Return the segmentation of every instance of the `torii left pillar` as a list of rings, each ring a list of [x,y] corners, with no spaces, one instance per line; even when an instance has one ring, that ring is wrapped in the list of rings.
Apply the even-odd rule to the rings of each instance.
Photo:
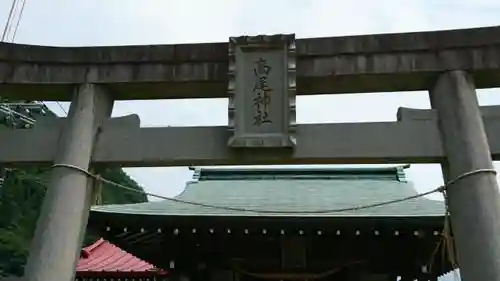
[[[75,268],[77,263],[93,197],[91,181],[88,176],[79,171],[64,167],[55,167],[52,172],[50,185],[46,193],[41,213],[38,219],[35,235],[31,245],[30,254],[25,268],[24,281],[69,281],[74,280]],[[73,165],[88,170],[90,165],[94,145],[99,134],[101,124],[111,116],[113,101],[109,95],[93,84],[86,84],[78,87],[75,92],[66,122],[59,140],[59,147],[54,163]]]

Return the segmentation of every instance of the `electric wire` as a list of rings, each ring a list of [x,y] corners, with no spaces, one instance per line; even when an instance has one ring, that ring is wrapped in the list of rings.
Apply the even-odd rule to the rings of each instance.
[[[17,0],[13,0],[12,3],[8,16],[4,29],[2,34],[1,41],[2,42],[4,42],[8,32],[10,25],[11,27],[11,22],[15,9],[17,2]]]
[[[14,42],[19,29],[20,24],[22,20],[26,6],[27,0],[13,0],[5,26],[2,35],[2,42],[8,41],[12,44]],[[58,100],[56,103],[60,108],[67,117],[67,112]],[[17,17],[15,25],[13,25],[13,21],[16,16],[17,7],[21,6],[20,7],[18,12],[19,14]],[[11,31],[13,27],[13,32],[11,37],[9,40],[9,36]],[[44,102],[40,101],[41,104],[46,106]],[[10,105],[5,105],[8,106]]]
[[[122,189],[143,194],[160,199],[186,204],[211,208],[228,210],[233,211],[239,211],[259,213],[280,213],[285,214],[295,212],[297,211],[283,211],[267,210],[240,208],[224,206],[220,206],[198,202],[189,201],[167,197],[152,193],[138,190],[115,182],[93,174],[85,170],[75,166],[64,164],[57,164],[52,167],[64,167],[77,170],[96,180],[103,182]],[[461,175],[439,187],[424,193],[388,201],[359,206],[354,206],[347,208],[334,209],[310,211],[303,211],[300,213],[309,213],[313,214],[330,213],[352,211],[370,208],[392,204],[410,200],[429,195],[438,192],[445,192],[447,187],[464,178],[475,174],[487,172],[496,174],[496,170],[492,169],[479,169]],[[11,22],[13,20],[18,3],[17,0],[13,0],[3,32],[0,40],[4,43],[12,28],[14,29],[11,40],[12,42],[15,40],[19,26],[23,16],[27,0],[21,0],[21,6],[16,23],[13,27]],[[29,124],[33,124],[34,120],[19,113],[14,111],[8,105],[8,109],[12,114],[24,116]],[[68,114],[59,101],[55,102],[65,114]],[[39,183],[44,185],[44,183]]]
[[[14,42],[16,37],[17,33],[22,17],[23,16],[26,3],[27,0],[20,0],[22,1],[21,8],[14,30],[11,41]]]
[[[59,101],[56,101],[56,103],[59,107],[64,113],[67,117],[68,113],[69,112],[67,112]]]

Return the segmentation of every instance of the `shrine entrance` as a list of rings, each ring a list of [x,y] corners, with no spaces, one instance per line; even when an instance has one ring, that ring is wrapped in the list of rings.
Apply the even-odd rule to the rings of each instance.
[[[135,167],[203,165],[310,164],[441,163],[447,186],[435,191],[446,191],[462,278],[467,281],[500,280],[500,239],[500,200],[492,160],[500,158],[500,122],[494,117],[500,110],[496,107],[479,107],[475,88],[500,87],[500,51],[498,47],[499,27],[461,30],[304,39],[296,40],[294,35],[248,36],[231,38],[228,43],[192,44],[155,46],[58,48],[0,43],[0,71],[3,75],[2,96],[16,100],[44,100],[71,101],[69,116],[53,122],[37,125],[31,130],[0,130],[0,165],[7,167],[23,165],[53,165],[52,180],[46,196],[24,277],[25,281],[71,280],[92,201],[91,170],[101,165]],[[297,124],[295,118],[296,95],[360,93],[427,90],[433,110],[400,109],[398,122],[339,124]],[[138,116],[110,118],[114,100],[143,99],[215,98],[229,97],[229,125],[216,127],[187,127],[141,128]]]

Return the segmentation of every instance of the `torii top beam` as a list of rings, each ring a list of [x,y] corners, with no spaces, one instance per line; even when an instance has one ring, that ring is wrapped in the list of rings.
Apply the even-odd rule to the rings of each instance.
[[[74,84],[87,83],[100,84],[110,89],[116,100],[139,99],[208,98],[227,97],[228,43],[92,47],[53,47],[0,43],[0,90],[4,96],[20,99],[51,100],[70,100],[72,92],[69,88]],[[469,71],[473,76],[477,88],[500,87],[500,26],[481,28],[424,32],[317,38],[297,40],[297,94],[314,94],[350,93],[428,90],[439,73],[449,70],[458,69]]]

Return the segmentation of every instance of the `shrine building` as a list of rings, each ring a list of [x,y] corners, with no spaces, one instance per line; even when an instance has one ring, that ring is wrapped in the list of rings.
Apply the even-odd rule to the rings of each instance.
[[[157,267],[167,269],[170,278],[196,281],[313,280],[378,280],[382,281],[409,280],[434,280],[455,268],[443,254],[446,243],[442,243],[445,218],[445,207],[443,202],[420,197],[405,201],[368,208],[362,206],[413,196],[417,194],[411,182],[407,181],[404,170],[410,166],[379,168],[264,168],[250,169],[208,168],[194,169],[194,176],[181,194],[170,200],[134,204],[95,206],[89,218],[89,227],[120,248]]]

